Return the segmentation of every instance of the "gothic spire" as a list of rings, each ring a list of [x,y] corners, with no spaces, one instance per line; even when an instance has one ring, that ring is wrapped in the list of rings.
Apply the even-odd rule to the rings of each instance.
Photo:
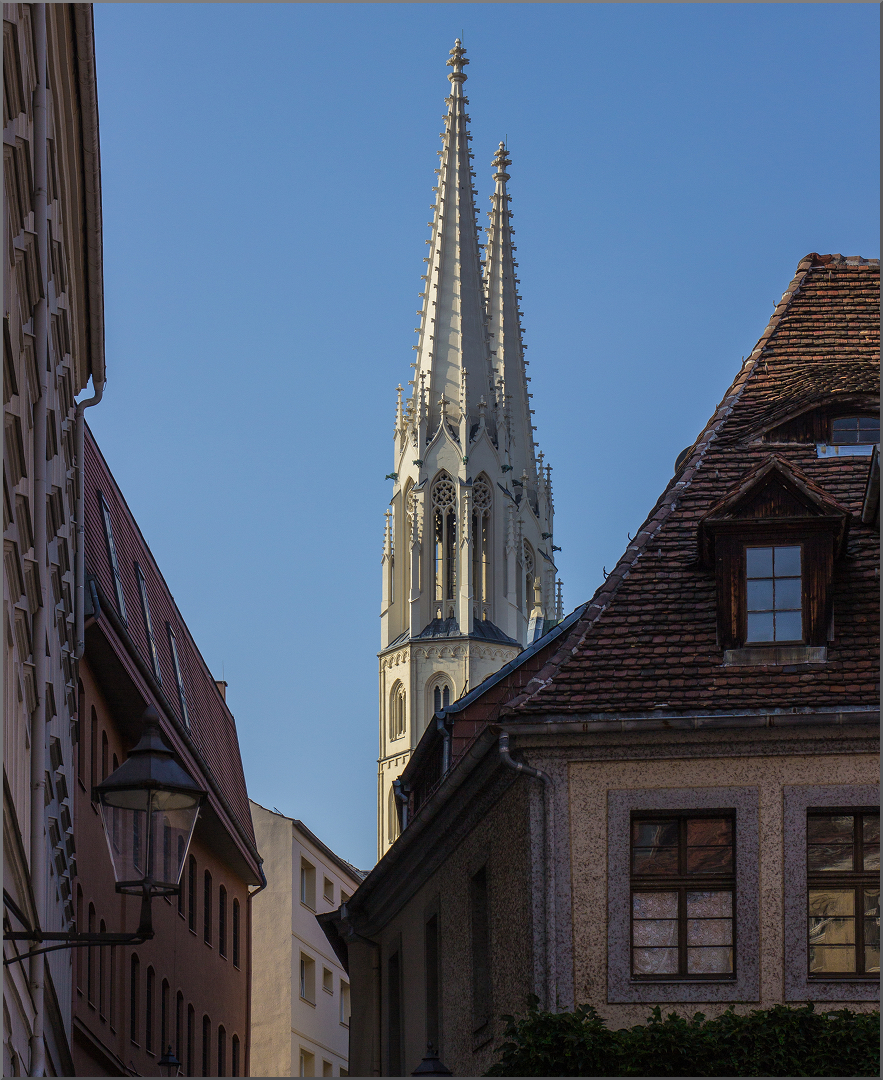
[[[500,441],[500,452],[508,454],[506,461],[516,477],[526,472],[532,486],[536,484],[537,471],[520,318],[518,284],[513,253],[510,200],[506,185],[510,175],[506,170],[512,164],[505,145],[501,142],[493,160],[495,188],[487,233],[487,252],[484,272],[487,306],[488,329],[498,391],[498,407],[499,425],[503,429]]]
[[[494,400],[493,376],[488,349],[474,193],[466,97],[463,93],[464,68],[469,62],[458,38],[448,60],[451,89],[442,140],[433,220],[423,301],[414,386],[418,394],[422,379],[427,391],[428,431],[430,437],[440,421],[440,398],[447,398],[449,419],[455,431],[477,421],[479,400]]]

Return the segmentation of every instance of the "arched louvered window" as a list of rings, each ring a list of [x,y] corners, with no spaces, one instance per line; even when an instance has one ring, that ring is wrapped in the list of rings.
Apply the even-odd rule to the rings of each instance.
[[[398,838],[400,830],[395,793],[392,785],[390,785],[388,797],[388,811],[387,834],[388,843],[391,844]]]
[[[491,525],[492,489],[486,478],[482,476],[475,481],[473,488],[472,539],[474,617],[483,620],[490,618],[490,603],[492,594],[491,573]]]
[[[390,739],[397,739],[404,736],[406,728],[406,691],[401,681],[396,681],[392,689],[390,696],[389,731]]]
[[[434,557],[433,561],[435,617],[443,619],[453,617],[457,583],[456,566],[456,489],[453,481],[447,473],[441,473],[432,487],[432,500],[434,543]]]

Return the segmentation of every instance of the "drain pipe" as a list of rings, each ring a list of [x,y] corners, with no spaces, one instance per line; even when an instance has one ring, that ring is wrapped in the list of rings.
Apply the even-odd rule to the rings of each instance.
[[[31,747],[30,768],[31,790],[29,847],[31,885],[34,899],[37,928],[45,928],[46,913],[48,855],[45,836],[46,710],[47,659],[46,654],[48,585],[47,532],[46,521],[48,357],[48,324],[47,115],[47,51],[46,4],[34,4],[32,8],[37,78],[33,99],[34,214],[41,279],[39,296],[34,315],[34,325],[40,396],[35,405],[33,434],[34,442],[34,546],[39,576],[40,602],[34,616],[32,642],[34,664],[36,705],[31,717]],[[34,1013],[30,1041],[30,1076],[44,1076],[46,1057],[44,1030],[46,961],[44,955],[36,955],[29,960],[29,984]]]
[[[78,478],[76,517],[75,610],[75,660],[81,660],[85,649],[85,493],[85,409],[98,404],[102,399],[105,386],[104,377],[93,383],[94,391],[93,396],[77,403],[75,416],[76,432],[76,462]]]
[[[248,988],[246,1002],[246,1023],[245,1028],[247,1035],[245,1048],[243,1076],[250,1076],[252,997],[251,993],[253,960],[253,900],[256,895],[267,888],[268,883],[261,862],[258,866],[260,883],[255,889],[247,891],[248,940],[247,947],[247,961],[246,984]]]
[[[510,732],[502,731],[499,736],[498,746],[500,758],[504,765],[525,775],[542,781],[544,786],[544,845],[546,894],[545,898],[546,920],[546,1006],[551,1012],[557,1007],[557,940],[554,808],[553,799],[554,785],[552,779],[546,772],[529,766],[512,758],[510,751]]]

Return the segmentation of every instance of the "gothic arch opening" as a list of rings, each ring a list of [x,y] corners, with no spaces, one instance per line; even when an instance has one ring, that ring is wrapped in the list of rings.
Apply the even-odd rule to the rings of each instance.
[[[493,595],[491,554],[492,548],[492,523],[493,491],[491,483],[483,473],[476,480],[473,485],[472,538],[473,617],[484,621],[491,617],[491,600]]]
[[[522,605],[525,616],[529,617],[534,604],[534,585],[536,574],[536,566],[533,548],[527,540],[522,541],[522,570],[521,574],[522,584]]]
[[[391,740],[403,737],[406,729],[406,691],[401,681],[397,680],[391,690],[389,702],[389,736]]]
[[[457,582],[457,509],[456,486],[449,474],[441,471],[432,484],[433,558],[433,587],[434,619],[454,618]]]

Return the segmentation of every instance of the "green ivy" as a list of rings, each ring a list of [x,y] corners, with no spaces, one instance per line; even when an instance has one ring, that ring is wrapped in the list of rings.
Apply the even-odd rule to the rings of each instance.
[[[584,1004],[571,1012],[554,1013],[540,1010],[537,997],[529,998],[529,1014],[520,1018],[506,1016],[505,1042],[496,1050],[498,1059],[485,1076],[553,1077],[558,1076],[634,1076],[725,1077],[758,1076],[855,1077],[880,1075],[880,1041],[879,1012],[853,1012],[847,1009],[816,1014],[813,1004],[795,1008],[780,1005],[739,1016],[732,1005],[725,1013],[709,1021],[701,1012],[690,1018],[671,1013],[664,1018],[658,1005],[644,1025],[612,1031],[593,1007]]]

